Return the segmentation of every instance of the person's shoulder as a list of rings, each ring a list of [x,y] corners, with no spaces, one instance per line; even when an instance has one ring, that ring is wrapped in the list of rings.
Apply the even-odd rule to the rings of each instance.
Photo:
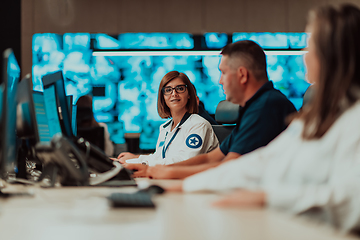
[[[161,129],[159,130],[166,128],[168,125],[169,127],[169,125],[172,121],[172,119],[170,119],[168,120],[162,124],[161,124],[159,128]]]
[[[272,89],[266,92],[266,105],[268,106],[280,108],[287,107],[295,111],[296,110],[292,102],[280,91],[276,89]]]
[[[189,126],[202,125],[206,126],[207,127],[211,127],[211,125],[206,119],[201,116],[197,114],[191,114],[191,115],[188,120],[189,120]]]
[[[340,118],[345,119],[347,119],[348,123],[351,121],[355,121],[354,122],[358,121],[358,120],[360,116],[360,100],[359,100],[356,102],[346,110],[344,112],[340,117]]]

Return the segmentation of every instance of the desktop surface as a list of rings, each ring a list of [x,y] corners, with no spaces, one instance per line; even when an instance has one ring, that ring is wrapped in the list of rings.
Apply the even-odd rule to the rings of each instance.
[[[209,240],[230,239],[251,239],[271,240],[292,239],[296,240],[311,239],[321,240],[350,239],[356,239],[350,236],[340,236],[334,233],[327,228],[279,213],[263,209],[215,208],[211,206],[212,202],[222,197],[222,195],[210,193],[182,194],[178,193],[165,193],[154,197],[155,209],[112,208],[106,198],[112,193],[120,192],[129,193],[138,191],[135,187],[107,188],[67,187],[46,189],[34,187],[13,186],[3,190],[12,191],[21,191],[29,189],[35,194],[31,197],[14,197],[0,200],[0,230],[2,239],[33,239],[40,240],[44,239],[61,240],[84,239],[89,240],[96,239],[154,239],[158,240],[181,239],[205,239]],[[150,180],[151,184],[163,185],[170,184],[177,180]]]

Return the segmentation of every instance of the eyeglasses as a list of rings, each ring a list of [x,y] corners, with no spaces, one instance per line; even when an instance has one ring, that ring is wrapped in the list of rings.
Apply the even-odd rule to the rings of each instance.
[[[177,93],[182,93],[186,91],[187,87],[187,85],[178,85],[173,88],[169,86],[167,87],[163,87],[162,90],[163,94],[166,95],[171,95],[173,92],[174,89]]]

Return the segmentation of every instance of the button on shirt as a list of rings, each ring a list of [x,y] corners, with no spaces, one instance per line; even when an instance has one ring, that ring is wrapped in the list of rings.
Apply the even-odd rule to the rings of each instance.
[[[274,89],[272,81],[268,81],[247,101],[244,107],[240,107],[239,112],[239,118],[235,128],[227,138],[221,144],[220,149],[225,156],[230,152],[234,152],[242,155],[250,152],[258,148],[266,145],[285,129],[287,126],[285,120],[288,115],[295,112],[296,110],[293,104],[278,90]]]

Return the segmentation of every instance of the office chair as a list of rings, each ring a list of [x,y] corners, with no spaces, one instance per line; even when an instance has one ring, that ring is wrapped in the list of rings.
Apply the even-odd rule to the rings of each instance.
[[[225,100],[219,102],[216,109],[215,116],[215,121],[222,125],[212,125],[214,131],[216,136],[217,136],[219,143],[221,144],[224,139],[229,135],[235,126],[236,123],[239,117],[239,105],[237,105]]]
[[[77,135],[78,137],[82,137],[86,140],[93,144],[99,148],[103,151],[105,150],[104,132],[104,128],[100,126],[95,126],[97,127],[88,127],[78,128],[77,131]]]

